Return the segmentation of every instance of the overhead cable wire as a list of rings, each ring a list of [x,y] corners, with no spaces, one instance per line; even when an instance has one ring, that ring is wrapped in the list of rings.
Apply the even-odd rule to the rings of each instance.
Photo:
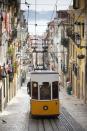
[[[84,11],[84,9],[82,10],[81,11],[78,17],[75,21],[74,23],[78,22],[78,21],[80,17]]]
[[[35,37],[36,35],[36,0],[35,1]]]
[[[61,52],[57,52],[51,51],[53,52],[49,51],[51,52],[47,51],[47,53],[59,53],[59,54],[63,53],[67,53],[67,51]],[[35,51],[38,52],[42,52],[44,51],[38,50]],[[31,53],[30,51],[29,53]]]
[[[78,17],[74,23],[76,23],[84,11],[84,9],[82,10],[81,11]],[[69,6],[71,6],[73,1],[74,0],[71,0]],[[67,1],[68,1],[69,0],[67,0]]]
[[[37,10],[36,7],[37,9],[36,5],[37,1],[35,0],[35,44],[36,42],[36,25],[37,27],[36,21],[37,17],[36,14],[37,16],[36,11]]]
[[[45,6],[47,5],[48,6],[53,6],[53,4],[35,4],[38,5],[42,6],[40,5]],[[68,4],[62,4],[63,5],[61,6],[66,6]],[[25,6],[25,3],[21,3],[19,4],[24,4]],[[36,5],[34,4],[30,3],[32,4],[29,5]],[[58,5],[62,5],[60,4],[58,4]]]
[[[45,25],[41,24],[37,24],[37,26],[47,26],[47,23],[46,25],[44,24]],[[68,26],[70,26],[70,24],[66,23],[64,24],[63,22],[63,25]],[[32,23],[28,24],[31,26],[36,25],[34,24],[30,24]],[[59,26],[59,24],[55,24],[54,26]],[[71,24],[72,27],[74,24]],[[60,25],[62,25],[61,23]],[[51,25],[50,24],[50,26],[51,26]]]

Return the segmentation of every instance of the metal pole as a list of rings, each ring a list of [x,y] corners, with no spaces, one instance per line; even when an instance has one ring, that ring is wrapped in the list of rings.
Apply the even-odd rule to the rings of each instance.
[[[29,31],[29,21],[28,23],[29,19],[29,4],[28,7],[28,14],[27,23],[28,33]]]
[[[29,33],[29,27],[28,29],[29,23],[29,8],[30,4],[26,2],[28,1],[25,0],[25,4],[28,8],[28,12],[27,19],[27,25],[28,31]]]

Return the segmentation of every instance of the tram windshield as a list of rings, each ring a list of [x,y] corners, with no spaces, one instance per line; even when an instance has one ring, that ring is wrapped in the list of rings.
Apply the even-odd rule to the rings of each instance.
[[[32,99],[38,99],[38,82],[32,82]]]
[[[32,99],[38,99],[38,86],[39,86],[40,98],[40,100],[50,100],[51,98],[51,84],[48,82],[44,82],[40,85],[37,84],[39,83],[34,81],[32,83]],[[58,99],[58,81],[54,81],[53,83],[52,81],[52,99]]]
[[[43,82],[41,86],[40,84],[40,100],[50,100],[51,98],[51,84],[50,86],[49,82]]]
[[[54,81],[53,83],[52,81],[52,93],[53,99],[58,99],[58,81]]]

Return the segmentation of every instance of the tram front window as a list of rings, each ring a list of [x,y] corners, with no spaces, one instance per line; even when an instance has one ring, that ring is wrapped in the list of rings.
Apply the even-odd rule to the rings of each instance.
[[[52,81],[52,93],[53,99],[58,99],[58,81],[54,81],[53,83]]]
[[[43,82],[42,86],[41,84],[40,87],[40,100],[50,100],[51,98],[51,85],[50,87],[49,82]]]
[[[32,99],[38,99],[38,83],[36,82],[32,82]]]

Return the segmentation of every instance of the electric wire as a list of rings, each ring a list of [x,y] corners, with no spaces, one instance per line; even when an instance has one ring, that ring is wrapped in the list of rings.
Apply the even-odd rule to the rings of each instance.
[[[36,35],[36,25],[37,27],[36,20],[37,19],[36,12],[36,5],[37,1],[35,0],[35,37]]]
[[[36,24],[36,5],[49,5],[49,6],[54,4],[37,4],[35,0],[35,4],[29,4],[31,5],[35,5],[35,34],[36,34],[36,26],[46,26],[48,25],[44,25]],[[57,6],[58,0],[56,0],[56,1],[53,12],[51,18],[52,19],[54,14],[55,8],[56,4]],[[28,27],[32,25],[34,25],[34,24],[28,24],[29,26]],[[72,0],[70,2],[71,5]],[[20,4],[24,4],[26,3],[22,3]],[[59,25],[55,25],[53,26],[57,26]],[[25,1],[26,1],[27,0],[25,0]]]
[[[57,6],[58,0],[56,0],[56,1],[53,12],[51,18],[52,20],[55,10],[55,6]],[[35,2],[35,4],[29,4],[31,5],[35,5],[35,8],[36,8],[36,4],[37,5],[52,5],[50,4],[38,4]],[[35,23],[35,29],[36,31],[36,26],[47,26],[49,24],[45,25],[36,24],[36,22]],[[35,9],[35,20],[36,21],[36,9]],[[34,24],[28,24],[30,25],[34,25]],[[71,5],[72,0],[70,2]],[[26,3],[22,3],[20,4],[24,4]],[[57,26],[59,25],[55,25],[53,26]],[[57,10],[57,9],[56,8],[56,10]],[[51,20],[50,19],[50,21],[51,21]],[[35,34],[36,34],[36,33],[35,32]]]
[[[67,51],[61,52],[57,52],[51,51],[53,52],[49,51],[51,52],[47,51],[47,53],[59,53],[57,54],[67,53]],[[40,53],[45,51],[38,50],[35,50],[35,52]],[[27,52],[30,53],[32,52]]]
[[[77,19],[76,19],[74,23],[77,23],[80,17],[84,11],[84,8],[80,13]]]
[[[37,26],[47,26],[48,24],[49,23],[45,24],[37,24]],[[70,26],[70,25],[73,26],[75,24],[71,24],[67,23],[62,25]],[[55,23],[54,27],[57,26],[59,26],[59,24],[56,24]],[[33,24],[29,23],[30,27],[31,26],[36,24]],[[51,26],[50,24],[49,26]],[[60,24],[61,25],[63,24]]]
[[[37,5],[38,5],[42,6],[40,5],[45,6],[47,5],[48,6],[53,6],[53,4],[36,4]],[[36,5],[31,3],[30,4],[30,5],[34,5],[34,6]],[[66,4],[62,4],[64,6],[68,5]],[[21,3],[19,4],[24,4],[25,6],[25,3]],[[60,4],[58,4],[60,5],[62,5]]]
[[[73,24],[73,26],[75,22],[76,23],[79,19],[82,14],[83,12],[84,14],[84,9],[82,9],[78,17]],[[73,1],[74,0],[71,0],[69,6],[71,6]],[[68,1],[69,0],[67,0],[67,1]]]
[[[29,31],[29,5],[28,7],[28,16],[27,21],[28,33]]]

